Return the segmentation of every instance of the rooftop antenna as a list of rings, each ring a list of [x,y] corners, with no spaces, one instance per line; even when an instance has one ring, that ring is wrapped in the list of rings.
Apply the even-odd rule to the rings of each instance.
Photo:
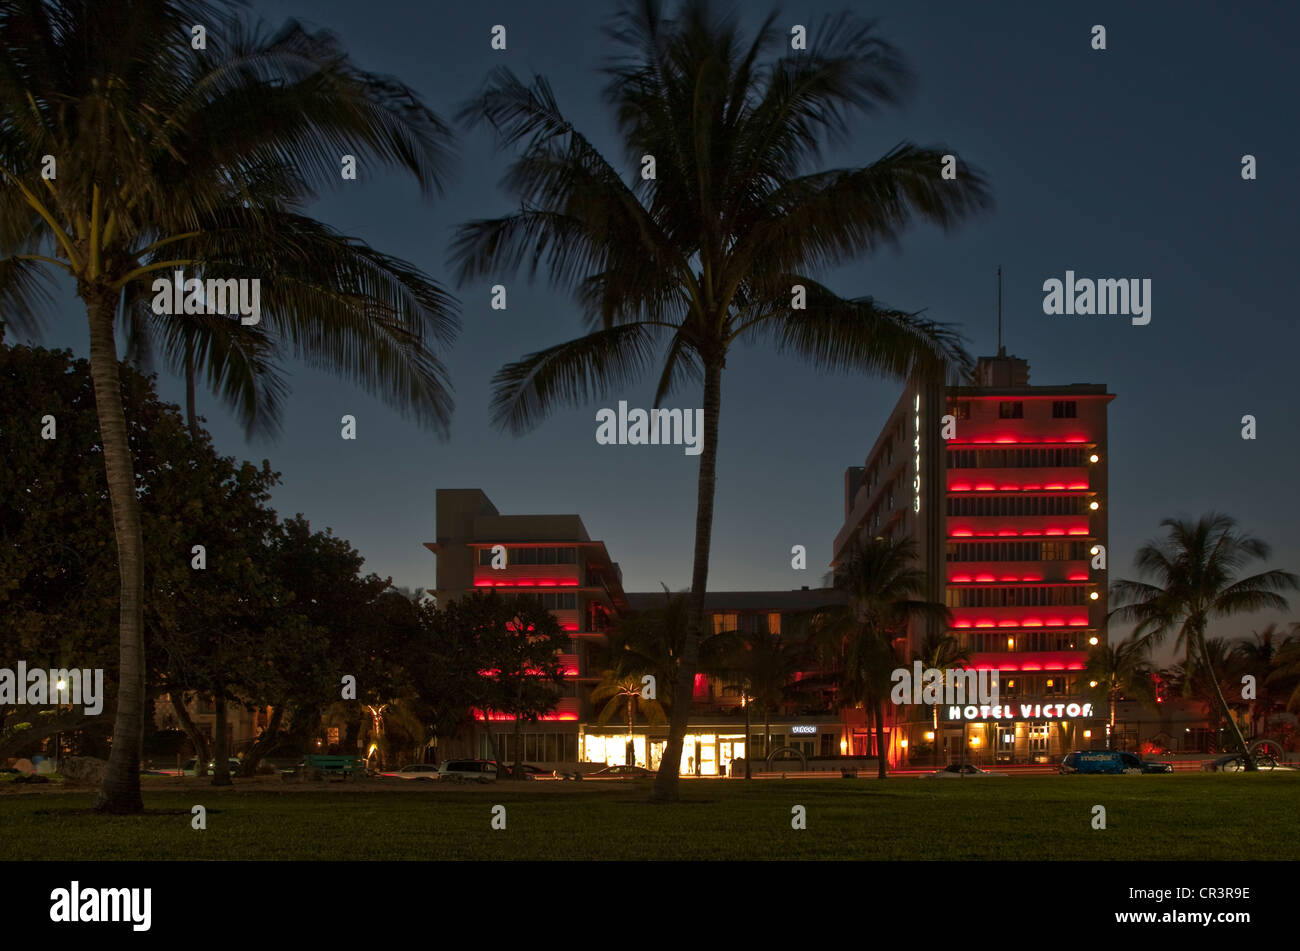
[[[1000,264],[997,269],[997,334],[998,356],[1005,356],[1005,351],[1002,342],[1002,270]]]

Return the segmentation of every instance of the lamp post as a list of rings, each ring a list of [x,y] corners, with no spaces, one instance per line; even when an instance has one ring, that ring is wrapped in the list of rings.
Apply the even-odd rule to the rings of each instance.
[[[60,730],[56,735],[56,740],[55,771],[61,773],[62,759],[62,731]],[[64,699],[64,691],[66,687],[66,681],[62,679],[57,681],[57,690],[56,697],[60,700]],[[60,702],[59,707],[59,712],[62,713],[62,705]]]
[[[743,699],[746,715],[745,744],[745,780],[752,780],[751,763],[752,752],[749,748],[752,744],[751,725],[751,712],[749,698],[750,682],[747,678],[743,685],[744,694]]]

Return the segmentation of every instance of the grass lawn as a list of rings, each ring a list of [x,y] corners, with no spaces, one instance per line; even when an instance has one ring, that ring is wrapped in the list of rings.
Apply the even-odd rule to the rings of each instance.
[[[271,784],[214,789],[202,780],[145,782],[145,816],[107,817],[89,814],[92,792],[38,789],[0,794],[0,838],[10,859],[244,859],[439,859],[650,859],[657,860],[834,859],[858,860],[1075,859],[1296,860],[1300,855],[1300,772],[1265,774],[1035,777],[977,780],[940,780],[692,781],[683,782],[683,803],[651,807],[646,783],[538,783],[450,789],[423,783],[378,788],[364,784],[306,789]],[[190,809],[197,803],[208,809],[206,831],[191,830]],[[491,809],[505,805],[507,829],[491,829]],[[806,807],[806,830],[790,828],[794,805]],[[1095,804],[1106,807],[1106,830],[1091,828]]]

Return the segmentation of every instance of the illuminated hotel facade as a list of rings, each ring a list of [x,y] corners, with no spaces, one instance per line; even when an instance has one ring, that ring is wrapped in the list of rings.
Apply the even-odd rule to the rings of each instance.
[[[602,725],[589,696],[608,663],[608,633],[618,618],[630,611],[650,611],[664,606],[665,593],[624,594],[620,571],[603,542],[592,540],[578,515],[502,515],[479,489],[439,489],[436,493],[437,540],[424,545],[437,556],[435,595],[440,606],[479,588],[538,595],[573,640],[571,653],[560,655],[566,678],[557,710],[522,731],[520,757],[525,762],[558,766],[578,763],[621,764],[627,762],[630,741],[633,763],[656,770],[667,740],[668,725],[652,726],[639,716],[629,735],[625,717],[618,714]],[[752,708],[748,735],[742,687],[721,677],[696,676],[692,710],[681,761],[682,774],[706,776],[728,775],[735,760],[783,749],[805,758],[839,756],[846,748],[842,725],[827,696],[791,691],[791,699],[766,710]],[[715,633],[732,631],[794,637],[798,628],[795,619],[817,608],[844,601],[839,592],[807,588],[798,591],[710,592],[706,598],[706,626]],[[495,757],[489,731],[495,734],[507,762],[514,758],[512,721],[487,723],[480,714],[474,735],[442,740],[441,756]],[[505,547],[505,567],[493,567],[493,547]]]
[[[926,706],[892,706],[886,751],[894,765],[930,760],[917,752],[937,745],[941,761],[969,760],[988,763],[1045,762],[1074,748],[1105,747],[1106,714],[1084,674],[1089,649],[1105,640],[1107,586],[1099,557],[1107,546],[1107,406],[1114,396],[1102,385],[1029,386],[1028,363],[1011,355],[979,358],[973,386],[949,387],[914,380],[904,391],[862,466],[850,468],[845,475],[845,520],[833,546],[833,565],[841,562],[854,538],[911,536],[930,584],[925,599],[947,604],[953,617],[949,631],[971,655],[969,667],[998,670],[1000,702],[995,708],[940,705],[937,737]],[[914,622],[896,645],[909,664],[926,632],[924,623]],[[863,734],[861,751],[874,753],[874,742]]]
[[[613,619],[628,608],[619,568],[611,559],[604,542],[592,540],[578,515],[502,515],[480,489],[437,489],[436,494],[436,541],[424,545],[437,556],[435,597],[441,606],[475,589],[497,588],[507,592],[537,594],[572,640],[570,652],[560,656],[566,679],[557,708],[537,723],[530,723],[520,738],[522,761],[570,764],[579,761],[579,721],[589,707],[588,696],[600,677],[601,659]],[[506,761],[514,758],[512,729],[503,723],[491,726],[479,716],[480,725],[468,743],[454,741],[442,754],[494,758],[488,729],[498,734]],[[505,568],[493,568],[493,547],[505,547]]]

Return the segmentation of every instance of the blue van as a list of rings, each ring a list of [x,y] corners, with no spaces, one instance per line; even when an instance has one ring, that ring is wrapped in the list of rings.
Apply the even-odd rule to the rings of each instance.
[[[1095,750],[1093,751],[1073,751],[1064,758],[1059,769],[1060,774],[1123,774],[1170,773],[1174,770],[1171,763],[1144,762],[1134,753],[1117,751]]]

